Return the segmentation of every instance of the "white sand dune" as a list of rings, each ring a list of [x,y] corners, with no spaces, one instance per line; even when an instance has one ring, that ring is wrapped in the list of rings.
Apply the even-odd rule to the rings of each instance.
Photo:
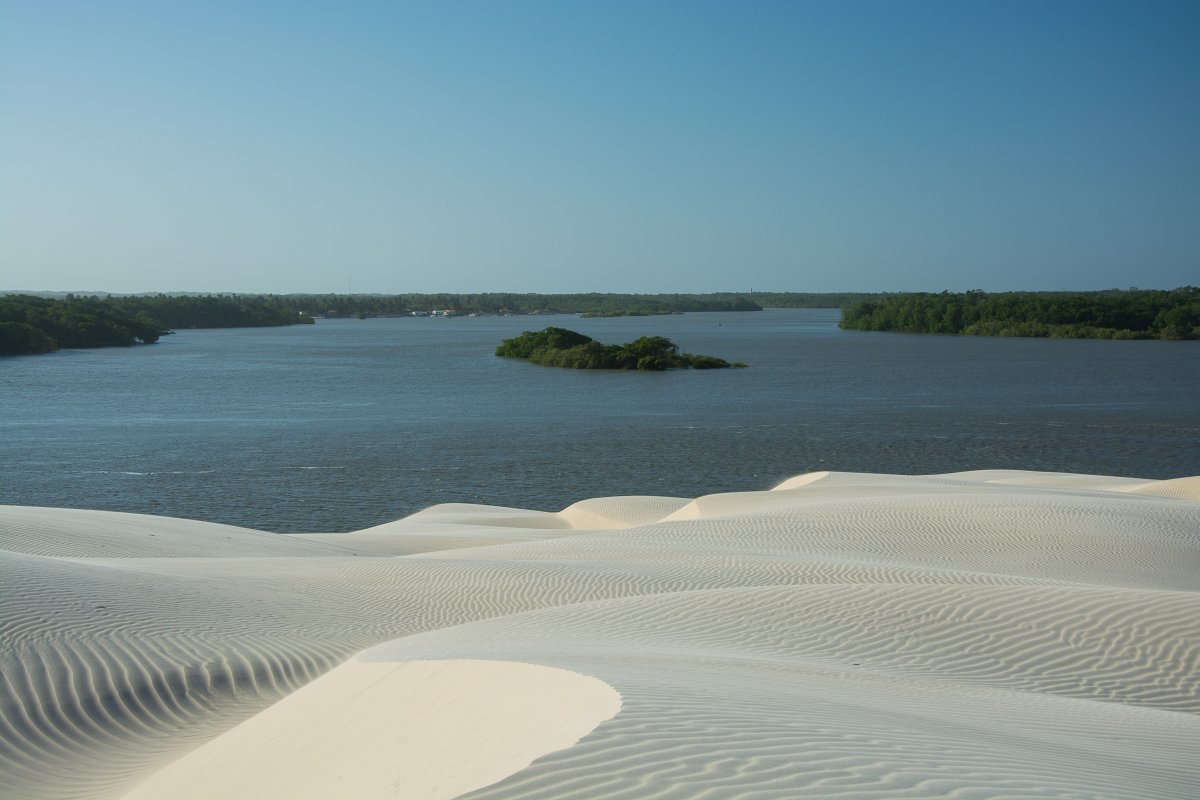
[[[1200,478],[1167,481],[1012,471],[979,471],[931,477],[815,472],[785,481],[772,491],[683,498],[628,497],[587,500],[556,513],[452,504],[354,534],[278,535],[192,521],[98,512],[0,506],[0,798],[139,797],[800,798],[1195,798],[1200,790]]]

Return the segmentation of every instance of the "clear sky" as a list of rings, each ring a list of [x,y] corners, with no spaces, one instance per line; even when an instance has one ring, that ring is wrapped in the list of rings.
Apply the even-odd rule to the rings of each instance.
[[[545,291],[810,291],[1076,289],[1200,285],[1200,2],[1017,0],[746,2],[578,0],[455,2],[145,2],[0,0],[0,288],[54,290],[300,292]]]

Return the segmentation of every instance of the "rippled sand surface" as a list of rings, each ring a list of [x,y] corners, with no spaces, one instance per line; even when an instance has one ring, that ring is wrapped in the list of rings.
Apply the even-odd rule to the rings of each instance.
[[[439,505],[398,521],[354,533],[283,535],[194,521],[105,512],[6,506],[0,514],[0,797],[123,797],[818,798],[1193,798],[1200,792],[1200,478],[1161,481],[1005,470],[922,476],[812,472],[771,490],[690,498],[614,497],[583,501],[556,513],[463,504]]]

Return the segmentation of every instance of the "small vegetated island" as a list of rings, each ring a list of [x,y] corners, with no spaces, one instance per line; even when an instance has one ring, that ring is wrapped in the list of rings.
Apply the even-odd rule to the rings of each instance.
[[[992,336],[1112,339],[1162,339],[1171,340],[1200,339],[1200,287],[1183,287],[1172,290],[1113,290],[1097,292],[1020,292],[991,294],[976,290],[964,293],[910,293],[885,295],[849,304],[844,308],[840,325],[843,329]]]
[[[679,352],[678,346],[663,336],[643,337],[623,345],[605,345],[583,334],[563,328],[549,327],[539,331],[527,331],[516,337],[504,340],[495,352],[497,356],[522,359],[541,365],[576,369],[661,371],[671,369],[686,369],[743,368],[745,364],[704,355],[693,355]]]

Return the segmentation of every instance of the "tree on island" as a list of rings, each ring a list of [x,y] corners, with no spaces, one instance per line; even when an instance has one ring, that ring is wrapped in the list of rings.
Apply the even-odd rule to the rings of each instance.
[[[662,371],[669,369],[701,369],[745,367],[742,363],[732,363],[716,357],[681,353],[677,345],[662,336],[643,337],[623,345],[605,345],[583,334],[563,328],[549,327],[540,331],[527,331],[516,337],[504,340],[496,350],[496,356],[524,359],[538,365],[577,369]]]

